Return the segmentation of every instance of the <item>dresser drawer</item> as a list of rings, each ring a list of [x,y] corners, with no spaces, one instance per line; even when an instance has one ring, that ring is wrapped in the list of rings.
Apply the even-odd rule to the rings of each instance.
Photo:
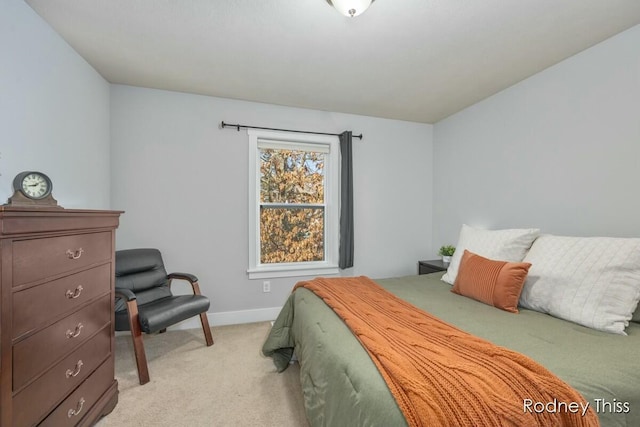
[[[17,338],[27,332],[47,323],[51,319],[76,309],[88,301],[110,291],[111,281],[111,264],[106,264],[101,266],[65,277],[51,282],[14,293],[13,298],[13,337]]]
[[[113,358],[109,358],[45,419],[39,426],[63,427],[76,425],[85,415],[98,401],[108,388],[114,381],[114,365]]]
[[[111,296],[107,295],[93,303],[16,344],[13,347],[13,390],[17,390],[37,374],[45,370],[56,360],[68,354],[85,342],[92,335],[110,322],[111,316]]]
[[[56,403],[77,387],[88,375],[100,365],[110,353],[111,333],[109,324],[96,335],[76,350],[15,396],[13,401],[14,407],[14,426],[27,426],[34,425],[38,422],[50,411],[54,408]]]
[[[13,287],[85,267],[92,264],[110,260],[112,253],[112,237],[110,232],[96,233],[17,241],[13,242]]]

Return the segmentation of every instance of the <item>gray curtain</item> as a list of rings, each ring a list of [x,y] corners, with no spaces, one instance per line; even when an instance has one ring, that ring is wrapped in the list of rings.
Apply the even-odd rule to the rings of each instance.
[[[352,131],[346,131],[339,135],[341,156],[341,201],[340,224],[339,263],[339,268],[342,269],[353,267],[354,248],[353,211],[353,177],[352,154]]]

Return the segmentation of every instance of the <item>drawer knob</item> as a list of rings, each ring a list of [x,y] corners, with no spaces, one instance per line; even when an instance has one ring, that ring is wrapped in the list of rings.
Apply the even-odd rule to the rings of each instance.
[[[78,323],[74,331],[70,330],[67,330],[66,333],[66,337],[69,338],[75,338],[79,336],[82,328],[83,328],[83,324],[82,323]]]
[[[70,418],[74,416],[77,416],[82,411],[85,400],[82,396],[78,402],[76,409],[69,409],[68,414],[67,413],[69,419]]]
[[[66,252],[67,257],[74,260],[79,259],[84,251],[83,248],[76,249],[78,250],[73,251],[70,249],[69,248]]]
[[[82,285],[78,285],[75,289],[74,291],[70,290],[68,290],[65,292],[65,296],[69,299],[74,299],[78,298],[83,290],[83,289]]]
[[[76,377],[80,372],[81,369],[83,365],[83,361],[82,360],[78,360],[78,362],[77,362],[74,370],[68,369],[67,368],[66,374],[66,378]]]

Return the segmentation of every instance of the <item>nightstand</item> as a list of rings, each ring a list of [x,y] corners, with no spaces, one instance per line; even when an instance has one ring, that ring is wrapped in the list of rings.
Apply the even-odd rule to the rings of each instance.
[[[427,260],[418,262],[418,273],[419,275],[432,273],[446,271],[448,268],[448,264],[445,265],[442,260],[438,259],[439,260]]]

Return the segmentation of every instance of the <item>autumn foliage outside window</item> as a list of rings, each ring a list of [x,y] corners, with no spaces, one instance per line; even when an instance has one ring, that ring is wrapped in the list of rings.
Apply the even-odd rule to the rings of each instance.
[[[321,261],[325,260],[325,179],[324,170],[325,156],[323,152],[294,149],[260,148],[260,262],[264,264]]]

